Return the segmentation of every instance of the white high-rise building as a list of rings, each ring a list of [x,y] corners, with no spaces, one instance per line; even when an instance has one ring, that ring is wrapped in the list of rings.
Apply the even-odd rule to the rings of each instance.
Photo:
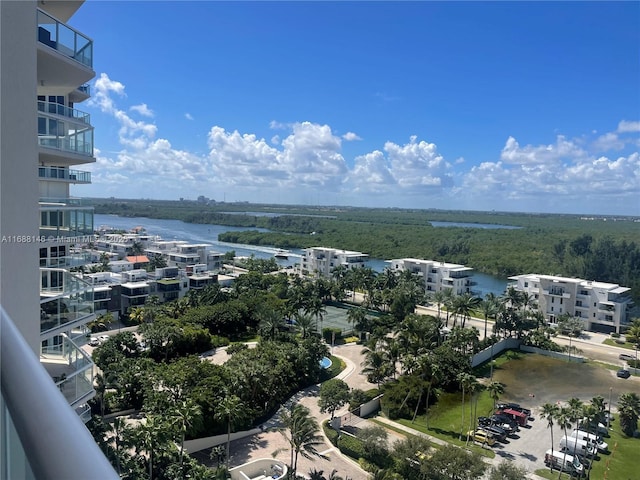
[[[80,478],[88,472],[95,478],[113,478],[113,472],[79,419],[87,417],[86,403],[93,395],[93,362],[73,341],[84,337],[83,327],[94,318],[91,286],[69,272],[69,268],[83,262],[83,257],[73,253],[72,246],[87,241],[87,235],[93,235],[93,210],[70,196],[69,186],[74,183],[90,183],[90,173],[76,170],[74,166],[93,162],[93,129],[88,115],[76,109],[75,105],[90,97],[87,82],[95,76],[92,66],[93,41],[66,23],[82,4],[83,0],[2,0],[0,4],[0,91],[1,97],[0,158],[0,303],[3,309],[1,342],[2,394],[0,398],[0,479],[61,478]]]
[[[512,286],[519,291],[526,292],[533,296],[538,305],[538,310],[544,314],[548,322],[555,323],[560,316],[568,315],[582,319],[585,329],[592,331],[621,333],[621,329],[628,321],[628,311],[633,304],[630,294],[630,289],[616,284],[579,279],[548,275],[527,274],[508,277],[516,282]]]

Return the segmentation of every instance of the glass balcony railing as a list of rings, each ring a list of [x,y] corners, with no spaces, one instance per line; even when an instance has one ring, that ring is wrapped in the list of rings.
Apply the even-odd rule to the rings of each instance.
[[[70,255],[55,257],[40,258],[40,267],[47,267],[70,268],[77,267],[91,263],[91,254],[84,252],[79,253],[74,253]]]
[[[91,183],[91,172],[86,171],[74,170],[58,167],[44,167],[40,166],[38,170],[39,178],[46,179],[56,179],[68,181],[71,183]]]
[[[50,238],[54,240],[59,237],[69,238],[70,237],[82,237],[82,242],[94,241],[94,211],[93,207],[83,205],[87,203],[84,199],[68,198],[58,199],[50,198],[41,198],[39,203],[40,215],[40,219],[39,236],[46,238]]]
[[[47,297],[63,295],[81,294],[85,295],[83,301],[93,303],[93,286],[81,278],[61,268],[41,268],[41,287],[40,289],[41,297]]]
[[[62,54],[79,62],[87,67],[92,68],[93,58],[93,41],[82,34],[39,9],[38,12],[38,21],[37,38],[40,43],[48,46],[56,50]]]
[[[1,392],[1,414],[7,421],[0,432],[0,458],[7,460],[9,453],[15,462],[2,462],[2,478],[20,479],[43,478],[68,479],[81,479],[89,477],[98,480],[115,480],[119,478],[83,423],[78,414],[86,415],[86,406],[82,404],[73,410],[27,343],[5,311],[0,306],[0,348],[3,360],[0,364]],[[81,373],[74,391],[79,392],[87,376]],[[28,318],[18,318],[18,322],[29,322]],[[24,459],[28,460],[28,468],[26,473]]]
[[[88,96],[91,96],[91,91],[90,86],[89,84],[85,84],[80,86],[76,89],[80,92]]]
[[[39,112],[53,114],[66,117],[88,125],[90,124],[90,116],[88,113],[56,103],[41,101],[37,101],[37,108]]]
[[[62,342],[49,346],[42,346],[40,354],[41,362],[71,406],[83,403],[92,398],[95,392],[93,387],[94,365],[90,357],[65,335],[63,334],[55,338]],[[48,344],[52,339],[42,343]]]
[[[38,142],[40,146],[56,149],[81,155],[93,156],[93,127],[82,122],[78,122],[68,117],[69,121],[63,120],[55,114],[41,112],[38,116]]]

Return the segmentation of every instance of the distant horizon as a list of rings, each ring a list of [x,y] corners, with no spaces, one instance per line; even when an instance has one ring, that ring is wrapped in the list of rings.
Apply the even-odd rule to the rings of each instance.
[[[296,207],[312,209],[360,209],[414,211],[426,211],[460,213],[495,214],[500,215],[504,214],[511,215],[532,215],[577,216],[589,218],[605,218],[640,219],[640,215],[608,214],[581,213],[559,212],[536,212],[496,210],[481,210],[459,209],[433,208],[405,207],[376,207],[345,205],[329,205],[274,203],[269,203],[246,201],[241,200],[237,201],[220,201],[211,198],[207,199],[217,204],[242,205],[269,206],[279,206],[292,208]],[[199,203],[199,199],[183,198],[164,199],[143,197],[139,198],[103,197],[97,197],[89,196],[84,198],[91,200],[128,201],[175,202],[190,202]]]
[[[93,185],[72,185],[73,195],[186,197],[200,194],[236,202],[349,205],[376,208],[428,208],[490,211],[591,212],[587,215],[640,215],[640,2],[218,2],[214,1],[112,2],[88,0],[69,21],[69,25],[93,38],[95,79],[90,82],[91,98],[73,107],[90,114],[93,127],[96,163],[82,166],[92,173]]]

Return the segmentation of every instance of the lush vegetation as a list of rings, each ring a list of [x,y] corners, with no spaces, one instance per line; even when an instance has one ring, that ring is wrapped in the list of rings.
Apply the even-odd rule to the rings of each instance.
[[[633,218],[586,218],[575,215],[525,214],[510,213],[332,207],[314,207],[240,204],[206,204],[185,201],[117,200],[95,199],[96,212],[156,218],[176,218],[187,222],[218,224],[240,227],[268,229],[269,232],[254,230],[226,233],[220,237],[222,241],[275,246],[281,248],[305,248],[321,245],[362,251],[375,258],[385,259],[407,257],[424,258],[461,263],[483,272],[504,277],[524,273],[556,274],[617,283],[632,288],[635,299],[640,300],[640,223]],[[433,228],[430,221],[497,224],[521,227],[517,229]],[[275,216],[246,215],[247,210],[279,215]]]

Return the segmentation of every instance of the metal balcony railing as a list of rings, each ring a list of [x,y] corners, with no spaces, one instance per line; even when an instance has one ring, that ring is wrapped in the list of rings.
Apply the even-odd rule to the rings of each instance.
[[[3,333],[0,337],[0,376],[1,392],[9,415],[18,435],[20,445],[25,454],[35,478],[39,480],[50,479],[85,480],[89,478],[99,480],[118,480],[118,476],[76,413],[69,405],[41,364],[4,309],[0,306],[0,329]],[[14,439],[2,431],[2,448],[11,449]]]

